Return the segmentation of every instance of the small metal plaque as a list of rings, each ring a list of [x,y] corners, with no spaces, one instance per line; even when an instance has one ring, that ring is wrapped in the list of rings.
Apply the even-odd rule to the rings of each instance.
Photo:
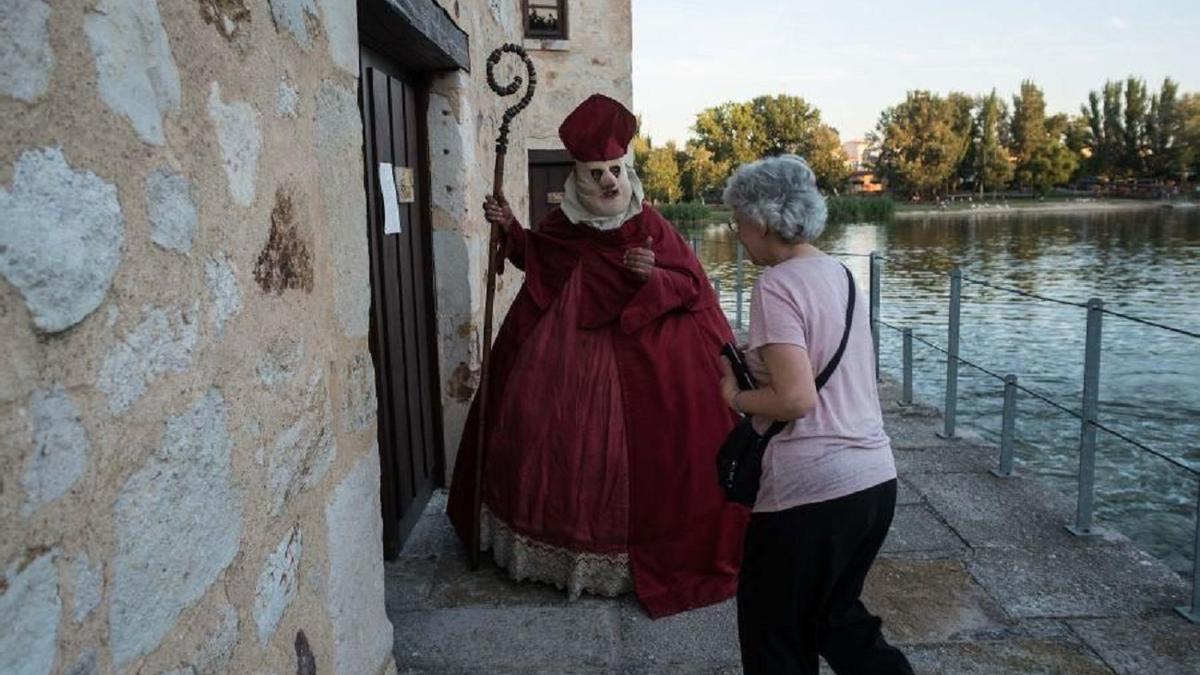
[[[557,205],[562,203],[565,197],[565,192],[548,192],[546,198],[546,204]]]
[[[413,168],[398,166],[394,168],[394,177],[397,195],[399,203],[413,203],[415,200],[414,176]]]

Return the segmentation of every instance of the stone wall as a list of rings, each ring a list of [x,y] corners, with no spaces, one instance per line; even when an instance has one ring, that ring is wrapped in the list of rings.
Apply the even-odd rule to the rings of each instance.
[[[154,675],[331,673],[373,675],[391,667],[392,630],[384,613],[374,378],[367,341],[370,297],[357,66],[356,4],[349,0],[0,0],[0,445],[0,672],[23,675],[125,673]],[[495,134],[506,105],[485,87],[485,59],[494,46],[522,40],[519,0],[436,0],[470,38],[471,70],[442,73],[432,79],[428,115],[438,348],[448,479],[466,411],[478,381],[486,238],[481,202],[492,187]],[[629,103],[629,2],[572,3],[572,40],[535,53],[543,80],[534,104],[514,124],[504,187],[517,213],[527,212],[527,149],[557,146],[555,128],[572,106],[597,89]],[[498,284],[497,323],[521,283],[511,268]]]
[[[0,345],[0,672],[20,675],[113,673],[200,674],[380,673],[389,666],[392,631],[384,613],[373,380],[367,343],[369,299],[355,3],[342,0],[0,0]]]
[[[563,118],[576,106],[593,93],[601,93],[620,101],[632,110],[632,25],[630,0],[568,0],[568,40],[525,39],[522,43],[534,58],[543,90],[554,94],[537,98],[530,106],[529,148],[534,149],[562,149],[556,130]]]

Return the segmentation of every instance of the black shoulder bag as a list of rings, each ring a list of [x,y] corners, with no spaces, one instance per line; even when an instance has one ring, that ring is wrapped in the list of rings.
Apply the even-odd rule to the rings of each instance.
[[[751,416],[745,414],[742,419],[731,431],[718,452],[717,461],[718,480],[730,501],[750,506],[754,505],[759,488],[764,454],[770,440],[787,426],[788,422],[774,421],[764,434],[759,434],[753,426]],[[845,268],[849,290],[844,332],[837,350],[829,362],[815,379],[815,385],[818,392],[824,386],[839,364],[850,335],[857,291],[849,268]],[[744,369],[744,363],[740,363],[740,356],[732,345],[728,345],[727,355],[731,355],[735,370]],[[738,376],[743,390],[756,387],[748,370]]]

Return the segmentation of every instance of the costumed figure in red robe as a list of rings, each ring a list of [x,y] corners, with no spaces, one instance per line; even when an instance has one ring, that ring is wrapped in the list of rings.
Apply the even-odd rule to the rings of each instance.
[[[577,165],[566,181],[563,202],[531,231],[516,222],[506,204],[488,198],[484,213],[501,228],[505,257],[525,273],[524,282],[499,331],[491,355],[487,429],[478,429],[478,391],[459,447],[447,512],[463,542],[471,542],[477,434],[486,433],[480,544],[515,579],[533,579],[565,588],[573,599],[583,592],[612,596],[633,590],[650,616],[659,617],[725,600],[735,593],[748,510],[726,501],[714,476],[715,453],[736,420],[719,394],[716,354],[732,333],[701,265],[682,237],[644,198],[627,148],[637,128],[634,116],[621,103],[597,93],[580,105],[563,122],[558,133]]]

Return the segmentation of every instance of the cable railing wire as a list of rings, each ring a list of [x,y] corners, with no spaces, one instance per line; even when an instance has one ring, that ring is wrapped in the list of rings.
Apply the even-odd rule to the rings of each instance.
[[[1152,321],[1110,310],[1102,308],[1100,311],[1106,314],[1169,331],[1194,338],[1200,338],[1200,333],[1190,331],[1158,323]]]
[[[975,284],[1018,295],[1022,296],[1059,304],[1083,308],[1087,307],[1086,303],[1063,300],[1021,290],[998,285],[963,275],[962,280],[963,282]]]
[[[1088,423],[1095,427],[1169,463],[1186,471],[1194,477],[1200,478],[1200,470],[1189,465],[1160,451],[1154,449],[1128,436],[1097,421],[1093,420]],[[1016,388],[1038,400],[1055,408],[1079,420],[1083,420],[1082,414],[1055,401],[1043,394],[1017,383]],[[989,375],[997,380],[1004,381],[1005,377],[959,356],[956,361]],[[917,335],[912,333],[912,339],[948,356],[949,352],[944,348]],[[903,329],[884,321],[880,320],[880,324],[894,331],[903,332]]]

